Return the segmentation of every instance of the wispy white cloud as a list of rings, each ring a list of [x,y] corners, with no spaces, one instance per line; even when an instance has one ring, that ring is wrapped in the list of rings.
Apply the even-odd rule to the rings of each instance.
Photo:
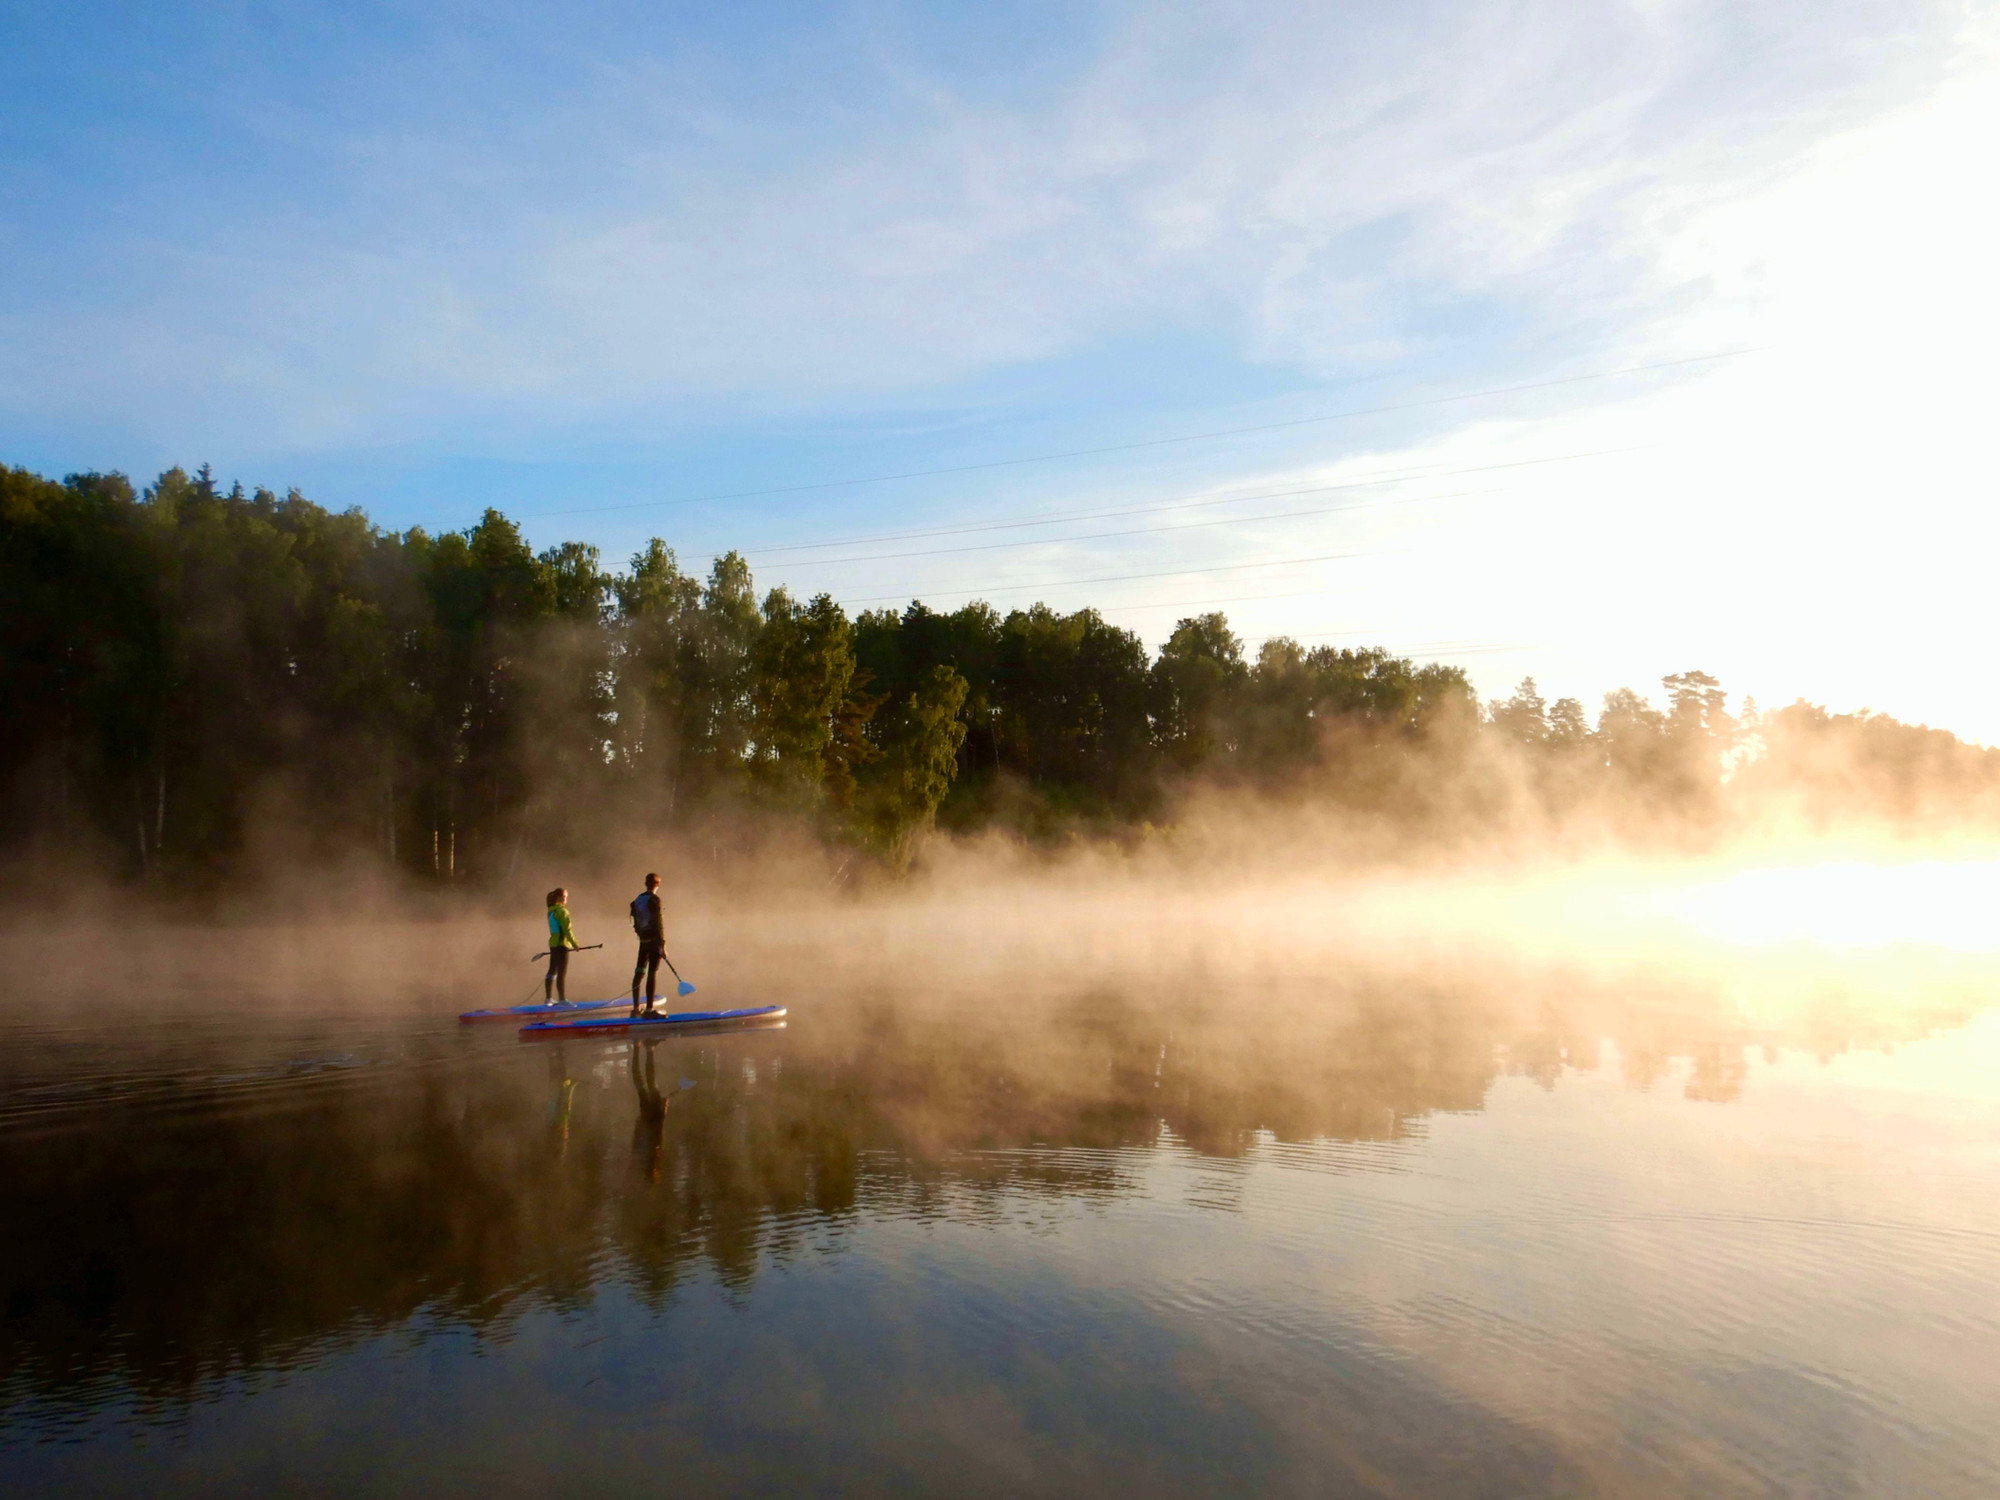
[[[1213,487],[1286,491],[1388,471],[1461,469],[1567,453],[1603,453],[1598,460],[1402,485],[1380,496],[1424,501],[1018,555],[911,564],[910,593],[1180,568],[1174,577],[1047,592],[1054,603],[1096,603],[1156,641],[1182,610],[1222,602],[1246,637],[1352,630],[1415,648],[1432,641],[1520,643],[1524,649],[1470,662],[1489,692],[1533,671],[1548,689],[1593,698],[1605,687],[1700,665],[1768,701],[1802,693],[1844,708],[1871,706],[2000,741],[2000,706],[1978,661],[1990,628],[1990,559],[2000,547],[2000,474],[1988,432],[2000,389],[1990,352],[2000,341],[2000,203],[1975,188],[2000,137],[2000,55],[1992,31],[1965,28],[1944,75],[1900,104],[1826,123],[1802,146],[1711,174],[1672,179],[1620,222],[1634,272],[1604,313],[1629,349],[1681,339],[1712,347],[1748,335],[1764,352],[1648,381],[1597,383],[1466,412],[1414,439],[1366,431],[1334,461],[1261,463],[1240,454]],[[1508,253],[1557,288],[1568,260]],[[1348,550],[1366,558],[1239,571],[1246,561],[1317,558]],[[828,569],[817,580],[839,589],[849,576]]]
[[[18,413],[112,403],[159,430],[257,438],[264,449],[410,438],[438,425],[499,419],[512,428],[647,424],[730,405],[740,412],[910,394],[1162,327],[1191,330],[1260,360],[1327,374],[1424,357],[1446,360],[1474,326],[1535,346],[1681,347],[1688,302],[1741,268],[1686,263],[1684,221],[1779,175],[1814,142],[1922,94],[1959,48],[1960,12],[1950,4],[1615,5],[1143,8],[1111,21],[1088,62],[1051,88],[976,91],[875,34],[864,56],[843,58],[844,108],[794,60],[796,94],[688,88],[687,60],[604,57],[553,98],[522,79],[517,124],[458,128],[434,112],[362,126],[289,117],[281,129],[324,178],[271,209],[222,198],[229,223],[205,234],[123,235],[100,254],[108,284],[6,311],[9,340],[34,354],[0,397]]]
[[[116,216],[77,227],[76,272],[0,288],[0,419],[15,428],[116,417],[185,451],[295,455],[398,443],[513,452],[581,433],[624,440],[724,416],[750,434],[805,413],[858,416],[952,402],[992,372],[1078,365],[1165,334],[1199,340],[1236,364],[1324,377],[1396,368],[1429,391],[1488,384],[1484,369],[1610,367],[1755,342],[1771,351],[1697,376],[1522,400],[1411,425],[1207,453],[1178,486],[1298,486],[1366,472],[1652,444],[1646,454],[1496,483],[1499,493],[1339,515],[889,563],[875,576],[792,560],[772,570],[806,588],[944,595],[1103,575],[1172,574],[1074,591],[1158,639],[1179,603],[1223,599],[1247,635],[1363,628],[1397,639],[1546,643],[1484,667],[1490,688],[1527,669],[1561,692],[1702,664],[1759,693],[1801,691],[2000,734],[2000,709],[1961,664],[1984,622],[1992,522],[1996,224],[1990,178],[2000,71],[1990,10],[1938,0],[1458,4],[1137,8],[1098,12],[1090,29],[949,67],[884,13],[756,60],[664,47],[605,24],[581,26],[552,73],[456,45],[392,67],[351,103],[260,101],[231,117],[296,178],[241,184],[181,162],[214,199],[178,216],[135,188]],[[1071,474],[1035,493],[1079,507],[1162,491],[1127,474]],[[1369,549],[1368,565],[1258,563]]]

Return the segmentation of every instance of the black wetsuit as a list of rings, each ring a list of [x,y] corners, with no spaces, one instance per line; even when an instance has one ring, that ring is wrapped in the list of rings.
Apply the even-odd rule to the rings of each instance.
[[[632,982],[635,1008],[638,1002],[639,986],[643,977],[648,1008],[656,995],[657,974],[665,953],[662,903],[656,893],[648,891],[640,894],[630,905],[634,927],[639,939],[637,960]]]

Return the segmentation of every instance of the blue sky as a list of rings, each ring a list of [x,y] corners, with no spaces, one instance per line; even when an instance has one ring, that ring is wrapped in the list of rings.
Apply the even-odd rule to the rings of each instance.
[[[1993,305],[1996,34],[1990,7],[1913,3],[827,7],[0,4],[10,79],[0,103],[0,459],[52,473],[199,464],[404,526],[461,527],[495,503],[543,543],[579,536],[619,559],[659,533],[691,563],[740,545],[765,580],[845,598],[1097,604],[1156,643],[1185,608],[1224,607],[1252,643],[1275,631],[1463,658],[1490,692],[1529,672],[1580,696],[1702,665],[1742,690],[1882,708],[2000,738],[2000,710],[1939,643],[1979,638],[1994,472],[1977,433],[1991,421]],[[833,538],[955,533],[814,549]]]

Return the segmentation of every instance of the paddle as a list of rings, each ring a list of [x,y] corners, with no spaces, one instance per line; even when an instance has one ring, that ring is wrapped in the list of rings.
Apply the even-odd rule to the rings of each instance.
[[[590,951],[603,948],[605,944],[598,944],[588,945],[568,950],[572,952]],[[545,949],[531,956],[527,961],[534,962],[547,956],[552,950]]]
[[[662,957],[675,977],[678,987],[678,995],[684,997],[695,992],[696,987],[680,977],[670,960],[663,953]]]

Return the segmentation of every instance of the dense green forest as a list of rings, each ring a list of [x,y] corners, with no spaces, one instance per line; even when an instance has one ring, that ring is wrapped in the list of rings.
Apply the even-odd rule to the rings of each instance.
[[[0,850],[17,861],[83,857],[135,878],[199,886],[227,877],[260,839],[297,854],[362,852],[420,878],[485,882],[510,876],[523,850],[573,849],[607,828],[677,828],[692,837],[780,824],[897,866],[929,828],[1004,827],[1031,838],[1170,818],[1179,792],[1195,784],[1307,797],[1412,821],[1484,821],[1620,808],[1699,821],[1748,787],[1821,820],[1857,803],[1907,819],[1991,814],[2000,754],[1876,715],[1833,716],[1808,705],[1732,720],[1720,684],[1698,671],[1665,678],[1665,708],[1625,689],[1608,694],[1594,722],[1576,699],[1544,703],[1529,681],[1511,698],[1482,707],[1460,668],[1417,664],[1379,649],[1307,649],[1280,637],[1249,659],[1220,613],[1182,620],[1157,655],[1094,610],[909,607],[849,617],[829,596],[758,595],[747,563],[731,552],[698,579],[657,539],[618,571],[580,542],[534,552],[497,510],[463,533],[385,532],[363,516],[171,469],[141,494],[121,475],[76,474],[60,482],[0,469],[0,664],[9,730],[0,741]]]

